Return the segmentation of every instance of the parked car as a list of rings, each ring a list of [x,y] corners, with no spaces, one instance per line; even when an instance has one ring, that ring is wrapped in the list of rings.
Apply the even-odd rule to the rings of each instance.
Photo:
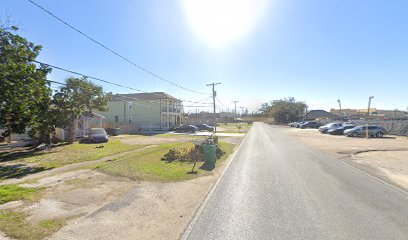
[[[348,125],[344,125],[337,128],[328,130],[327,133],[333,135],[343,135],[344,131],[348,129],[351,129],[355,127],[355,125],[346,124]]]
[[[306,122],[300,125],[301,130],[302,129],[309,128],[318,128],[324,124],[321,124],[321,123],[314,121],[309,121],[307,122]]]
[[[362,136],[366,136],[366,126],[358,126],[351,129],[345,130],[344,133],[347,136],[355,137]],[[383,127],[377,126],[375,126],[371,125],[373,126],[368,126],[368,135],[371,137],[378,137],[380,138],[384,136],[386,132],[386,131]]]
[[[175,132],[180,133],[194,133],[200,130],[195,126],[193,125],[184,125],[182,126],[181,126],[175,129]]]
[[[198,125],[194,125],[201,131],[202,130],[208,131],[212,131],[210,132],[214,131],[214,127],[212,126],[210,126],[206,124],[196,124]]]
[[[91,128],[89,132],[89,142],[96,143],[104,143],[108,142],[109,138],[108,134],[106,133],[105,129],[101,128]]]
[[[300,128],[300,125],[306,122],[301,122],[303,121],[299,122],[295,122],[293,125],[293,127],[298,128]]]
[[[292,122],[288,124],[290,127],[294,127],[299,123],[297,122]]]
[[[333,123],[330,123],[323,126],[319,127],[319,131],[322,133],[327,133],[329,130],[337,128],[342,126],[344,124],[337,122]]]

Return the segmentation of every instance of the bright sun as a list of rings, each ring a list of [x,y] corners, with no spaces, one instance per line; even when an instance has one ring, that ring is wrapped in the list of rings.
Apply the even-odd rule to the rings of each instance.
[[[187,17],[187,18],[193,29],[199,36],[207,41],[210,45],[217,46],[222,46],[228,44],[233,40],[238,39],[248,34],[253,27],[265,8],[266,2],[268,0],[182,0]]]

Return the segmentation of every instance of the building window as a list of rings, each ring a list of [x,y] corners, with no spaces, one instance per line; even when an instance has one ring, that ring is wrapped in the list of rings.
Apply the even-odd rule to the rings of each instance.
[[[132,110],[132,102],[128,102],[128,110]]]
[[[132,121],[132,116],[128,116],[128,122],[131,123]]]
[[[113,117],[115,118],[115,123],[118,123],[119,121],[119,120],[118,116]]]

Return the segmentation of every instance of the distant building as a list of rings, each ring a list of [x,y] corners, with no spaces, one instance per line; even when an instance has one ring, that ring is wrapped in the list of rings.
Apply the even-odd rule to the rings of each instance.
[[[110,127],[120,127],[124,133],[136,132],[140,130],[168,130],[174,126],[179,125],[183,122],[183,110],[182,101],[164,92],[154,92],[150,93],[117,94],[116,94],[108,104],[109,111],[105,112],[97,112],[104,116],[105,116],[104,123],[105,128]]]
[[[304,120],[309,120],[326,119],[334,119],[338,118],[338,116],[329,112],[328,112],[324,110],[311,110],[304,116]]]
[[[215,123],[214,118],[214,114],[209,112],[207,112],[201,111],[203,112],[195,113],[191,113],[184,119],[186,124],[205,124],[214,125]],[[218,112],[216,115],[217,119],[219,117]]]
[[[408,117],[408,112],[399,110],[381,110],[374,108],[370,108],[369,115],[370,118],[386,120],[397,119],[407,119]],[[366,118],[368,109],[342,109],[341,111],[341,115],[350,119],[355,119]],[[340,110],[338,109],[331,109],[330,112],[337,115],[340,115]]]

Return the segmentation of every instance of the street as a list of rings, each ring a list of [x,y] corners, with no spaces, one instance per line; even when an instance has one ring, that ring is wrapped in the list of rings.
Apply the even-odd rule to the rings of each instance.
[[[283,133],[280,128],[261,123],[255,123],[232,162],[201,212],[194,218],[183,237],[189,239],[408,239],[408,195],[332,157],[306,146]]]

